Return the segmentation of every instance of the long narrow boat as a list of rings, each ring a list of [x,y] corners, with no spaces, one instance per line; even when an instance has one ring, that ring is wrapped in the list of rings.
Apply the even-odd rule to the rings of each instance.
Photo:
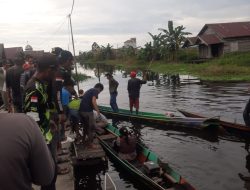
[[[108,134],[104,135],[98,136],[100,142],[107,154],[110,158],[112,160],[118,165],[132,178],[149,189],[164,190],[195,190],[195,188],[191,185],[182,177],[167,164],[161,161],[156,154],[151,151],[138,142],[137,145],[137,155],[136,159],[131,162],[121,159],[113,148],[112,145],[113,140],[119,136],[119,129],[109,124],[106,128]]]
[[[131,114],[129,110],[123,109],[119,109],[119,112],[113,112],[113,110],[109,107],[103,106],[99,106],[100,112],[101,112],[106,116],[109,118],[123,119],[125,120],[142,122],[167,126],[195,128],[201,129],[210,128],[218,128],[219,126],[219,120],[216,118],[197,118],[177,117],[169,117],[163,114],[146,112],[139,112],[138,114],[134,113]]]
[[[230,132],[234,132],[245,133],[250,134],[250,127],[248,127],[242,124],[230,122],[222,120],[219,119],[219,124],[227,130],[232,131]],[[184,116],[189,117],[203,118],[207,118],[207,117],[196,113],[190,112],[180,109],[177,110],[182,113]]]

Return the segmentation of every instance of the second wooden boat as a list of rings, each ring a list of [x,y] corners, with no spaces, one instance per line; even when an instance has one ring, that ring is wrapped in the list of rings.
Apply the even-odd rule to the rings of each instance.
[[[112,143],[119,135],[119,129],[109,124],[106,128],[108,134],[98,136],[100,142],[107,154],[114,162],[122,168],[124,172],[125,172],[138,183],[139,181],[142,186],[143,184],[146,189],[165,190],[195,190],[195,188],[191,185],[181,176],[168,165],[168,164],[161,161],[156,154],[138,142],[137,145],[137,155],[136,159],[132,161],[128,161],[120,158],[117,152],[113,148]]]
[[[200,129],[211,128],[219,128],[219,122],[217,118],[200,118],[174,117],[169,117],[163,114],[146,112],[139,112],[138,114],[134,113],[131,114],[129,110],[123,109],[119,109],[119,112],[113,112],[113,110],[109,107],[103,106],[99,106],[100,112],[101,112],[106,116],[109,118],[113,118],[131,121],[135,121],[143,123],[157,124],[163,126],[179,127],[196,128]]]
[[[237,132],[243,134],[243,133],[248,134],[250,134],[250,127],[248,127],[242,124],[236,123],[231,122],[219,119],[219,124],[224,128],[229,131],[233,132]],[[189,117],[203,118],[207,118],[206,116],[199,114],[191,112],[190,112],[180,109],[177,110],[182,113],[184,116]]]

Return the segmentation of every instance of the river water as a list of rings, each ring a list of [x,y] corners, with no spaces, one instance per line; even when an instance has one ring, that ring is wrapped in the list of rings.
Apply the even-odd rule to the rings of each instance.
[[[203,132],[186,131],[178,130],[163,130],[159,128],[154,128],[143,125],[140,125],[141,140],[164,161],[169,163],[171,167],[177,171],[195,187],[199,190],[237,190],[250,189],[250,187],[238,177],[238,173],[248,174],[246,167],[245,169],[247,152],[244,148],[245,144],[243,139],[234,139],[221,137],[215,138],[211,135],[209,136]],[[177,83],[166,80],[165,76],[159,75],[159,80],[148,81],[148,83],[142,86],[141,90],[140,105],[140,110],[144,111],[162,113],[170,111],[177,115],[182,116],[177,110],[178,108],[206,115],[211,117],[215,116],[219,116],[230,121],[235,121],[239,123],[243,123],[242,113],[245,105],[249,98],[248,88],[250,84],[244,83],[225,83],[203,84],[197,83],[197,80],[182,80],[185,78],[193,78],[189,76],[180,76],[182,82]],[[118,90],[118,96],[117,101],[120,108],[128,109],[127,82],[129,78],[124,76],[124,71],[114,70],[114,77],[120,84]],[[140,186],[130,182],[128,177],[119,171],[110,162],[109,173],[119,189],[140,189]],[[96,76],[97,70],[78,68],[78,71],[86,74],[93,77],[79,84],[81,89],[86,90],[93,87],[98,80]],[[104,85],[104,91],[99,95],[98,104],[103,105],[108,105],[109,101],[108,80],[101,73],[100,80]],[[130,124],[123,122],[123,125]]]

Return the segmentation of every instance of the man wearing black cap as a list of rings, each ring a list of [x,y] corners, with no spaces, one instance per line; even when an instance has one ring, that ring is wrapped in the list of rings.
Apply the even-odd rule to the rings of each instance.
[[[49,109],[48,100],[48,92],[47,85],[54,77],[58,67],[56,57],[52,54],[46,53],[37,61],[37,68],[36,72],[33,76],[28,82],[25,88],[24,110],[26,114],[32,117],[38,124],[40,128],[46,142],[50,150],[52,156],[55,162],[56,152],[56,147],[54,142],[53,144],[53,133],[56,127],[51,120]],[[50,185],[49,185],[40,189],[50,189],[55,190],[55,185],[57,173],[55,172],[54,178]]]
[[[119,111],[118,106],[116,100],[118,94],[117,89],[119,85],[119,83],[113,78],[112,74],[108,73],[105,75],[109,81],[109,85],[110,99],[110,105],[114,112],[118,112]]]

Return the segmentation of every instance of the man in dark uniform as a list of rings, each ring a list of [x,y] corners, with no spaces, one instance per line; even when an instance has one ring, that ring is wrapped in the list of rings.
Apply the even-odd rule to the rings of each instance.
[[[49,148],[52,156],[55,162],[56,152],[56,146],[52,143],[53,137],[53,132],[56,127],[51,120],[49,109],[48,100],[48,91],[47,86],[49,82],[53,79],[57,70],[57,61],[55,56],[49,53],[45,53],[38,61],[37,64],[37,71],[34,75],[28,82],[25,88],[24,110],[26,114],[32,117],[38,124]],[[55,189],[55,185],[57,173],[55,172],[54,178],[50,185],[46,186],[42,186],[41,190],[42,189],[47,189],[51,190]]]
[[[62,124],[64,123],[64,121],[66,118],[61,100],[62,94],[63,83],[66,82],[71,81],[73,80],[71,76],[71,71],[73,68],[73,56],[70,51],[62,50],[58,56],[58,58],[57,56],[59,68],[58,71],[56,73],[55,79],[52,85],[53,87],[53,98],[57,112],[59,115],[59,122]],[[61,140],[63,140],[66,138],[65,135],[64,126],[62,125],[61,128]]]

